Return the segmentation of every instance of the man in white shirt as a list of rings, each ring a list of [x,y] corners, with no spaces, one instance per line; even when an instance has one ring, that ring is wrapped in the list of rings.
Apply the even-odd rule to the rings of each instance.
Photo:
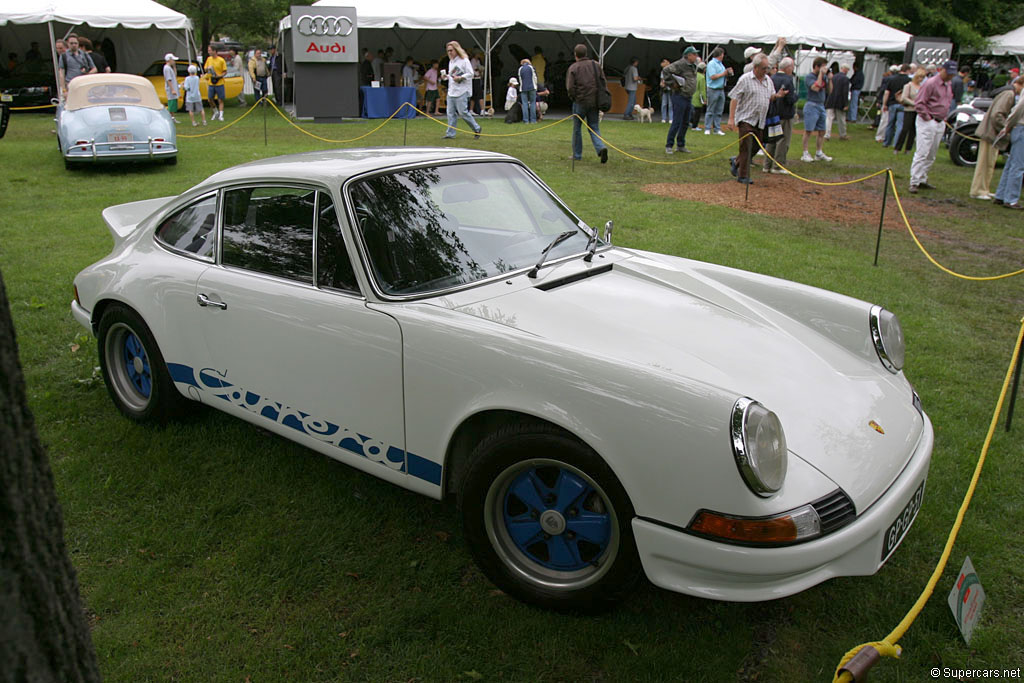
[[[165,54],[165,63],[163,69],[163,73],[168,109],[171,114],[172,119],[176,124],[177,121],[174,115],[178,109],[178,99],[180,95],[178,85],[176,69],[176,62],[178,58],[172,53]]]

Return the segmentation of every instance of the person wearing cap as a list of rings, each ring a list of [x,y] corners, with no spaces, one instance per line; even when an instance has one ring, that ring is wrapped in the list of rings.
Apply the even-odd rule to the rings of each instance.
[[[516,77],[511,77],[508,82],[508,88],[506,93],[505,108],[506,112],[512,109],[518,100],[518,87],[519,83]]]
[[[163,69],[163,75],[168,109],[171,115],[172,121],[178,122],[174,115],[178,110],[178,99],[180,95],[178,85],[176,69],[176,61],[179,59],[172,53],[166,53]]]
[[[195,64],[188,65],[188,76],[185,78],[182,86],[185,92],[185,106],[186,110],[189,114],[192,125],[197,126],[194,114],[200,112],[202,119],[202,123],[205,127],[207,124],[200,91],[200,80],[197,74],[199,70]]]
[[[996,137],[1005,127],[1007,117],[1014,106],[1016,99],[1024,89],[1024,77],[1018,77],[1011,82],[1011,88],[1002,92],[995,96],[975,134],[980,139],[976,164],[969,195],[973,199],[990,200],[994,197],[989,190],[996,162],[999,154],[993,145]]]
[[[783,51],[787,43],[786,38],[779,36],[771,52],[767,55],[769,60],[769,70],[775,69],[781,60]],[[759,54],[763,54],[763,50],[756,46],[750,46],[744,50],[744,59],[748,62],[744,68],[744,73],[749,73],[752,69],[753,57]]]
[[[673,142],[679,152],[689,153],[684,142],[689,125],[692,104],[691,99],[697,87],[697,74],[696,65],[699,60],[697,50],[692,46],[688,46],[683,52],[681,58],[665,67],[662,71],[661,78],[669,88],[672,105],[673,117],[666,143],[666,154],[673,154]]]
[[[911,166],[909,191],[916,194],[919,189],[935,189],[928,182],[928,173],[935,160],[936,153],[944,133],[945,120],[952,99],[951,80],[957,74],[958,63],[953,60],[947,60],[936,75],[926,80],[919,90],[914,106],[917,115],[916,130],[916,149]]]
[[[725,87],[728,77],[733,75],[733,67],[725,67],[722,61],[724,54],[724,48],[716,47],[711,53],[711,58],[707,65],[706,78],[708,91],[707,106],[704,129],[705,135],[715,134],[724,135],[720,125],[725,103]]]
[[[729,94],[730,101],[729,125],[737,129],[740,141],[739,152],[731,161],[738,182],[752,184],[749,172],[752,151],[755,145],[752,136],[762,137],[767,114],[771,102],[786,96],[787,90],[776,91],[772,79],[767,76],[770,67],[767,55],[755,55],[752,62],[754,66],[753,70],[742,75]]]

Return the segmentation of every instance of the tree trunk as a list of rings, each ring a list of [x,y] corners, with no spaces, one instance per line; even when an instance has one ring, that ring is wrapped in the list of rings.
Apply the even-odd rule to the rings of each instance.
[[[11,315],[3,280],[0,275],[0,616],[0,681],[99,681],[100,677],[91,637],[80,599],[77,580],[64,543],[62,513],[56,498],[53,477],[45,451],[40,443],[28,405]]]

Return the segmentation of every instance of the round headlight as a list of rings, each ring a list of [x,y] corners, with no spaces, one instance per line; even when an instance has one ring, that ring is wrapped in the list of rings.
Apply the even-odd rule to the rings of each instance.
[[[869,315],[871,337],[877,353],[884,367],[893,373],[897,373],[903,368],[905,359],[905,343],[902,328],[897,315],[877,305],[872,307]]]
[[[759,496],[768,497],[780,490],[785,479],[788,465],[788,450],[782,425],[775,413],[750,398],[741,398],[734,405],[731,424],[731,431],[733,450],[738,469],[749,488]]]

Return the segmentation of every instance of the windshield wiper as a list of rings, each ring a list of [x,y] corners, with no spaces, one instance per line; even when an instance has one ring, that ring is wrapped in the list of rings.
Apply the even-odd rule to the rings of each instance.
[[[536,278],[540,268],[542,267],[550,251],[559,244],[576,235],[578,231],[574,229],[559,234],[541,253],[540,258],[532,270],[528,272],[528,277],[532,278]]]

